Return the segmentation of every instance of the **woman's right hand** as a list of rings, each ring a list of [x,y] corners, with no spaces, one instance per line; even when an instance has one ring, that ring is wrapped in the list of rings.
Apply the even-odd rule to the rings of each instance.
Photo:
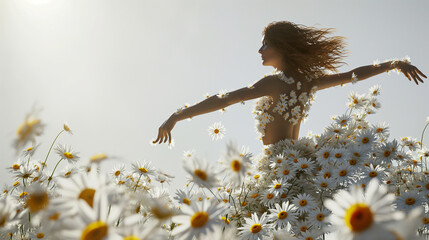
[[[412,78],[418,86],[418,80],[423,83],[423,81],[418,74],[419,74],[424,77],[427,78],[418,68],[413,65],[410,64],[402,61],[399,61],[396,66],[396,68],[402,72],[411,82]]]
[[[154,144],[158,142],[159,142],[159,144],[167,142],[168,139],[168,143],[171,143],[172,138],[171,137],[171,131],[174,127],[177,121],[174,114],[173,114],[160,126],[157,139],[153,141]]]

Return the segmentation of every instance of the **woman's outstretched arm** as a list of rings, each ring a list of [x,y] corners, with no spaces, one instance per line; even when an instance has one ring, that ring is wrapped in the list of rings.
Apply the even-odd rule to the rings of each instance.
[[[359,67],[352,70],[348,72],[330,75],[326,75],[316,80],[316,84],[319,90],[352,82],[352,78],[355,77],[358,81],[366,79],[381,73],[386,72],[392,70],[396,68],[400,70],[411,82],[412,78],[418,86],[418,81],[423,82],[419,74],[424,77],[427,78],[418,68],[408,63],[403,61],[399,61],[394,64],[390,61],[379,64],[378,66],[370,65]]]
[[[251,87],[246,87],[227,93],[225,97],[221,97],[214,95],[194,105],[181,110],[181,111],[174,113],[160,126],[157,139],[153,143],[159,142],[160,143],[169,141],[171,143],[171,131],[178,121],[222,109],[236,103],[265,96],[269,96],[278,91],[279,88],[278,81],[275,76],[267,76],[260,80]]]

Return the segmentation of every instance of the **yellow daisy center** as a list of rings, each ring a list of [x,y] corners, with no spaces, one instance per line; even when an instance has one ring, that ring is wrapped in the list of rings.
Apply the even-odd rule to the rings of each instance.
[[[73,159],[74,158],[73,154],[72,154],[69,152],[64,152],[64,156],[68,159]]]
[[[147,173],[149,171],[145,168],[141,167],[139,167],[139,171],[143,173]]]
[[[325,217],[324,214],[318,214],[316,217],[317,220],[319,221],[323,221]]]
[[[194,173],[196,176],[204,181],[208,180],[207,179],[207,175],[205,171],[198,169],[197,168],[194,172]]]
[[[28,152],[34,149],[34,147],[30,147],[25,150]]]
[[[124,237],[123,240],[139,240],[141,239],[135,236],[126,236],[128,237]]]
[[[21,198],[26,196],[29,194],[27,192],[23,192],[19,194],[20,199]]]
[[[191,218],[191,225],[193,228],[197,228],[201,227],[205,225],[209,219],[209,215],[205,212],[196,212]]]
[[[379,174],[375,171],[371,171],[371,173],[370,171],[368,175],[371,177],[375,177]]]
[[[331,177],[331,173],[328,172],[324,174],[323,177],[326,178],[330,178]]]
[[[4,215],[2,219],[0,219],[0,227],[4,227],[7,221],[7,215],[5,215],[5,217]]]
[[[87,188],[83,190],[82,190],[78,197],[80,199],[81,199],[85,200],[88,204],[89,206],[93,207],[93,203],[94,197],[96,190],[91,188]]]
[[[284,211],[280,211],[282,212],[279,212],[277,217],[279,218],[277,219],[285,219],[288,215],[288,213]]]
[[[313,238],[311,237],[306,237],[305,240],[313,240]]]
[[[340,176],[346,176],[347,174],[347,170],[341,170],[339,173]]]
[[[349,207],[346,212],[344,219],[347,226],[354,232],[359,232],[363,231],[367,229],[372,225],[373,221],[373,214],[371,210],[366,204],[362,203],[358,203]]]
[[[324,158],[328,158],[330,154],[328,153],[330,152],[324,152],[323,155]]]
[[[38,212],[38,211],[43,209],[47,206],[49,202],[49,198],[47,193],[46,192],[42,192],[42,193],[35,194],[37,193],[30,194],[30,195],[26,202],[28,207],[31,212]]]
[[[108,227],[105,222],[100,221],[96,221],[89,224],[83,231],[81,236],[81,240],[101,240],[107,235],[108,231]]]
[[[191,201],[187,198],[185,198],[185,200],[184,198],[182,202],[185,204],[190,205]]]
[[[306,206],[307,204],[307,200],[303,199],[299,201],[299,205],[302,206]]]
[[[426,218],[426,217],[422,219],[423,224],[429,224],[429,218]],[[0,226],[1,226],[1,225],[0,224]]]
[[[364,137],[362,140],[362,143],[367,144],[369,142],[369,138],[368,137]]]
[[[19,170],[20,169],[20,165],[16,164],[13,164],[12,168],[15,170]]]
[[[279,183],[278,183],[274,185],[274,188],[277,189],[281,188],[281,184]]]
[[[275,196],[271,193],[269,193],[266,195],[267,199],[271,199]]]
[[[387,150],[387,151],[384,152],[384,156],[387,157],[389,157],[391,153],[391,152]]]
[[[290,171],[288,169],[284,169],[286,170],[283,170],[283,174],[286,175],[288,175]]]
[[[98,162],[106,159],[107,157],[107,155],[103,153],[98,153],[100,154],[93,155],[90,159],[91,162]]]
[[[231,164],[231,166],[233,170],[233,171],[238,172],[239,172],[241,168],[241,164],[240,161],[236,160],[233,160]]]
[[[307,227],[305,226],[303,226],[299,229],[303,232],[306,232],[307,231]]]
[[[217,134],[220,132],[219,129],[214,129],[214,133]]]
[[[308,165],[307,164],[303,164],[300,166],[303,170],[304,169],[308,168]]]
[[[350,165],[356,165],[357,161],[355,159],[351,159],[349,162]]]
[[[337,158],[341,158],[342,156],[342,154],[340,153],[336,153],[335,156]]]
[[[54,221],[58,220],[58,219],[60,215],[59,213],[55,213],[47,218],[49,218],[49,219]]]
[[[229,219],[228,219],[225,217],[221,217],[222,220],[226,222],[225,223],[229,225],[230,222]]]
[[[121,172],[122,171],[117,170],[119,171],[115,171],[114,175],[117,176],[119,176]]]
[[[260,232],[262,230],[262,226],[259,224],[255,224],[251,226],[250,231],[255,234],[256,233]]]
[[[405,203],[408,205],[414,205],[416,201],[414,198],[407,198],[406,200],[405,198]]]
[[[17,131],[17,135],[18,135],[20,140],[22,141],[28,137],[33,132],[33,128],[36,124],[40,123],[40,120],[38,119],[36,119],[32,121],[26,121],[19,127]]]
[[[323,182],[320,184],[321,187],[326,188],[327,187],[327,183]]]
[[[44,238],[45,235],[43,233],[39,233],[35,236],[39,239]]]

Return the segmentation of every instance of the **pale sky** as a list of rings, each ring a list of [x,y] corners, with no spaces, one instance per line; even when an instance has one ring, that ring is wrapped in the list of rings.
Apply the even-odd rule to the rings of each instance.
[[[0,107],[2,114],[0,121],[1,185],[14,183],[6,169],[16,160],[11,145],[18,127],[34,103],[43,108],[40,116],[46,127],[43,135],[36,139],[42,144],[35,155],[35,159],[44,159],[53,140],[65,121],[69,123],[75,135],[61,135],[57,142],[69,145],[79,152],[82,163],[95,153],[102,152],[120,157],[119,160],[103,163],[105,173],[119,162],[125,162],[128,168],[133,161],[150,161],[158,168],[176,177],[170,189],[182,188],[186,181],[181,159],[184,151],[194,149],[198,155],[216,165],[229,139],[248,148],[256,156],[264,147],[257,137],[251,112],[254,100],[228,107],[226,113],[214,112],[177,123],[171,134],[177,143],[170,151],[166,145],[153,147],[148,142],[157,135],[157,129],[177,108],[186,103],[193,104],[204,99],[204,93],[215,94],[223,89],[230,91],[246,86],[258,80],[271,71],[272,67],[262,66],[258,50],[261,46],[262,30],[269,22],[285,20],[309,26],[336,28],[335,35],[345,36],[350,55],[344,60],[349,64],[338,69],[342,72],[380,60],[410,56],[412,63],[429,77],[428,43],[429,1],[379,0],[324,1],[316,0],[287,1],[283,0],[233,0],[166,0],[160,1],[123,0],[0,0]],[[351,90],[363,94],[373,85],[380,84],[382,91],[379,97],[382,107],[376,115],[367,117],[372,124],[383,121],[390,125],[391,139],[408,136],[420,138],[428,113],[428,83],[417,85],[401,75],[383,73],[354,85],[350,84],[319,91],[309,113],[309,120],[301,125],[300,138],[310,131],[319,135],[331,122],[331,116],[344,114],[347,98]],[[226,136],[221,141],[212,141],[206,129],[219,120],[226,128]],[[48,162],[51,171],[59,156],[52,152]],[[67,164],[61,163],[60,170]]]

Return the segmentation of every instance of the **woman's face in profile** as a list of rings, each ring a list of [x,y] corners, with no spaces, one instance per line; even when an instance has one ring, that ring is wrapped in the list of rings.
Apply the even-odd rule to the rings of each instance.
[[[263,60],[262,65],[267,66],[273,66],[277,68],[279,68],[281,65],[282,61],[282,57],[280,53],[277,50],[264,40],[262,42],[263,46],[260,48],[258,52],[261,54],[262,62]]]

